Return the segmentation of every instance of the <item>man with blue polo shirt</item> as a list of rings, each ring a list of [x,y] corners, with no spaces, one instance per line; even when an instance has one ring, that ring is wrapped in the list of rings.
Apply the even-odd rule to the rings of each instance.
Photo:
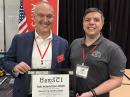
[[[102,33],[101,35],[101,30],[103,26],[104,22],[104,18],[103,14],[99,9],[95,8],[88,8],[90,9],[86,9],[83,19],[83,28],[85,33],[85,37],[77,39],[75,39],[72,43],[70,47],[70,61],[72,65],[76,68],[76,97],[109,97],[109,92],[114,89],[120,86],[122,82],[123,74],[123,72],[125,68],[126,62],[126,58],[123,52],[119,46],[111,41],[103,37]]]

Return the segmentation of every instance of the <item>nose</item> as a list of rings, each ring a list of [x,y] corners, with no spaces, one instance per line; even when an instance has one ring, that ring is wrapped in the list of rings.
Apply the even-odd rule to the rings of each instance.
[[[89,22],[90,24],[94,24],[94,20],[92,18]]]
[[[48,22],[48,18],[49,17],[45,16],[41,19],[45,22]]]

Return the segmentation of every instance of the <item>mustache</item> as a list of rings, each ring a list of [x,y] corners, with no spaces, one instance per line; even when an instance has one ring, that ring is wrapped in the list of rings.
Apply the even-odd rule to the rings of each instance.
[[[41,21],[37,24],[44,25],[50,25],[52,23],[50,22],[43,22]]]

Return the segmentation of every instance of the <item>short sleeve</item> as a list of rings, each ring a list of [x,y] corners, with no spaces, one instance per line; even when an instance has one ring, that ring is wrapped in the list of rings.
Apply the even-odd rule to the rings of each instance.
[[[127,61],[126,57],[120,47],[117,48],[112,50],[109,63],[109,71],[110,75],[115,76],[123,76],[123,72],[126,66],[126,61]]]

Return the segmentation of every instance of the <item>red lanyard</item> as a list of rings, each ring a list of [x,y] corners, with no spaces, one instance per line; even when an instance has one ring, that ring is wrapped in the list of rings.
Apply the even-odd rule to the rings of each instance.
[[[92,50],[89,51],[86,55],[85,57],[85,51],[83,47],[82,48],[82,63],[84,64],[86,59],[88,58],[90,54],[94,52],[97,47],[97,45],[93,47]]]
[[[43,57],[41,51],[36,40],[35,38],[35,40],[39,53],[41,57],[41,64],[43,64],[43,59],[46,54],[47,51],[50,45],[51,41],[48,42],[48,44],[47,49],[46,47],[44,54],[43,52]]]

